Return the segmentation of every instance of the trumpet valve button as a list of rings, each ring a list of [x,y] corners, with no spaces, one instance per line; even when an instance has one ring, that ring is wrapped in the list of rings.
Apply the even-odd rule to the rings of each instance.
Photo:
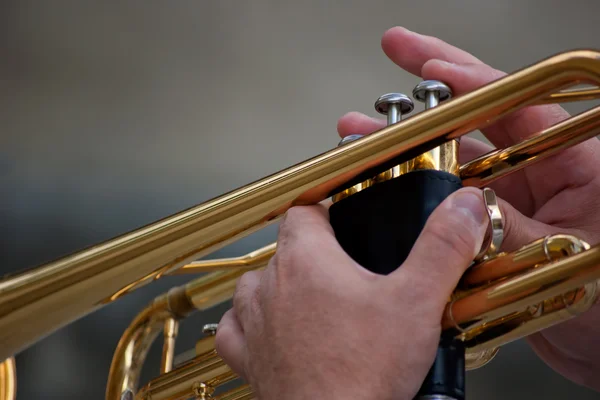
[[[389,93],[383,95],[379,97],[375,103],[374,107],[377,112],[383,115],[388,115],[389,110],[391,106],[396,106],[400,115],[409,114],[414,108],[414,104],[412,100],[407,96],[401,93]]]
[[[206,335],[212,336],[216,335],[218,328],[218,324],[216,323],[212,323],[208,324],[205,324],[202,329],[202,332]]]
[[[440,81],[434,80],[426,80],[419,83],[413,90],[413,97],[418,101],[423,102],[427,101],[428,94],[436,94],[439,101],[441,102],[447,100],[451,98],[453,93],[450,87]]]
[[[351,134],[353,135],[349,135],[341,139],[339,143],[338,142],[338,147],[359,139],[365,136],[361,134]]]

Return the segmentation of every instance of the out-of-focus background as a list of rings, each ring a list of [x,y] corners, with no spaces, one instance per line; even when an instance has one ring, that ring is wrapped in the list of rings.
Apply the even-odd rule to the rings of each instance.
[[[0,175],[1,273],[33,266],[135,228],[235,188],[331,148],[337,143],[336,122],[341,115],[354,109],[374,116],[373,103],[380,94],[392,91],[410,92],[419,79],[398,69],[380,50],[380,37],[387,28],[397,25],[444,39],[500,69],[511,71],[562,50],[600,45],[600,2],[593,0],[565,1],[547,0],[363,1],[225,1],[133,2],[4,1],[0,3]],[[20,400],[47,399],[102,399],[112,354],[124,328],[153,297],[192,278],[169,278],[145,288],[47,337],[17,357]],[[505,347],[491,365],[467,375],[470,399],[592,399],[600,396],[562,378],[542,363],[522,341]],[[203,323],[217,321],[228,304],[183,323],[177,352],[191,349]],[[275,239],[275,226],[214,254],[218,256],[241,254]],[[153,348],[142,381],[158,373],[160,340]],[[586,104],[567,106],[573,113],[588,108]]]

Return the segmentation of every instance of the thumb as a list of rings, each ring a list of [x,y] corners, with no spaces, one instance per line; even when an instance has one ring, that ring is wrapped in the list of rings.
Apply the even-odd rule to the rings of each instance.
[[[431,215],[403,265],[393,273],[409,280],[410,287],[433,301],[436,306],[443,306],[451,295],[463,275],[481,249],[489,224],[487,213],[481,190],[469,187],[461,189],[451,195],[440,204]],[[526,217],[505,201],[498,199],[504,226],[504,236],[501,251],[513,251],[539,238],[555,232],[558,229]]]
[[[425,298],[441,311],[464,273],[480,250],[488,227],[488,218],[481,191],[474,188],[464,188],[457,191],[444,200],[432,213],[403,265],[391,274],[403,280],[403,287],[409,287],[414,297]]]

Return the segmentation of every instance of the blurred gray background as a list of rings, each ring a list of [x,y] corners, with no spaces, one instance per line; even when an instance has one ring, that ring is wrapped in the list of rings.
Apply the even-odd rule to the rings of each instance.
[[[375,116],[372,104],[380,94],[392,91],[410,92],[419,79],[397,68],[380,50],[380,37],[387,28],[397,25],[441,38],[471,52],[495,67],[509,72],[562,50],[600,45],[600,2],[593,0],[570,1],[542,0],[373,1],[237,1],[119,2],[5,1],[0,2],[0,179],[1,273],[33,266],[129,230],[208,199],[317,154],[337,144],[336,120],[347,111],[358,110]],[[168,278],[129,296],[49,336],[17,357],[20,399],[102,399],[112,354],[124,328],[153,297],[192,278]],[[521,342],[505,347],[491,365],[467,375],[470,399],[593,399],[599,395],[575,385],[550,370]],[[183,323],[178,353],[192,347],[203,322],[216,322],[228,304],[207,315],[198,316]],[[218,252],[215,256],[237,255],[275,239],[276,226]],[[144,371],[144,381],[158,373],[160,341],[156,342]],[[581,111],[584,105],[569,105],[570,111]]]

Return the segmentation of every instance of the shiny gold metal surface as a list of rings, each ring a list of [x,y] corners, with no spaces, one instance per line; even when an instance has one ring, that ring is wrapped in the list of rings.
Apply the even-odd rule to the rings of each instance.
[[[140,372],[151,345],[159,334],[164,330],[166,322],[171,319],[181,319],[196,310],[190,303],[185,291],[185,287],[178,287],[157,298],[139,314],[124,333],[117,346],[110,369],[106,393],[106,399],[120,399],[123,392],[128,391],[136,394]]]
[[[498,80],[359,139],[336,148],[248,185],[134,231],[47,264],[3,279],[0,283],[0,357],[6,359],[69,323],[155,280],[171,274],[213,271],[158,298],[138,316],[124,334],[115,352],[107,388],[107,399],[119,399],[124,390],[158,399],[174,399],[190,392],[190,382],[196,396],[210,396],[210,383],[215,379],[231,379],[226,366],[216,357],[173,367],[173,352],[179,321],[195,311],[209,308],[230,298],[237,280],[246,270],[264,267],[277,248],[275,243],[246,258],[215,261],[196,261],[216,250],[276,221],[292,206],[315,204],[332,197],[339,201],[372,185],[410,172],[409,163],[415,160],[411,168],[434,168],[460,174],[465,185],[483,187],[490,182],[598,134],[598,108],[575,116],[517,145],[495,151],[460,167],[456,161],[457,139],[463,135],[484,127],[523,107],[536,104],[600,98],[600,51],[578,50],[555,55]],[[470,351],[482,366],[481,352],[495,353],[494,347],[516,335],[528,334],[586,309],[596,297],[597,267],[600,263],[598,247],[559,260],[543,261],[532,267],[534,256],[499,255],[488,261],[502,264],[507,276],[489,278],[495,274],[480,264],[473,270],[476,287],[459,288],[449,309],[454,323],[442,322],[447,329],[459,328]],[[151,343],[162,332],[166,333],[160,376],[137,393],[139,372]],[[491,339],[483,345],[470,346],[484,330]],[[445,149],[437,160],[420,157],[439,148]],[[15,379],[6,374],[2,384],[8,389]],[[567,90],[582,84],[596,85],[592,89]]]
[[[596,87],[585,87],[587,88],[582,88],[566,90],[560,91],[540,100],[537,104],[565,103],[567,102],[584,101],[595,100],[600,98],[600,88]]]
[[[0,365],[0,400],[15,400],[16,398],[17,387],[16,368],[15,361],[14,357],[10,357],[2,362]]]
[[[553,235],[533,242],[513,252],[503,253],[474,266],[467,271],[446,308],[442,323],[444,329],[456,330],[471,354],[491,351],[498,347],[585,312],[597,301],[600,275],[600,247],[590,249],[588,244],[573,236],[567,235]]]
[[[164,339],[162,356],[161,363],[161,373],[166,373],[171,371],[173,366],[173,362],[175,353],[175,344],[178,333],[179,325],[179,321],[172,317],[166,319],[164,326],[164,333],[163,335]]]
[[[560,151],[594,137],[600,134],[600,106],[569,118],[521,142],[509,147],[496,150],[470,161],[460,166],[460,176],[465,186],[483,187],[503,177],[549,157]]]
[[[215,397],[215,400],[250,400],[255,398],[253,394],[252,389],[247,385],[243,385],[219,396]]]
[[[251,269],[266,266],[271,258],[275,254],[276,248],[276,243],[272,243],[241,257],[198,261],[187,264],[181,268],[173,272],[172,275],[181,274],[193,274],[233,268],[242,268]]]
[[[377,177],[373,178],[367,179],[361,182],[351,186],[336,193],[332,197],[332,201],[335,203],[363,190],[367,189],[372,186],[379,181],[381,181],[395,177],[400,175],[401,166],[398,166],[393,169],[377,175]]]
[[[106,393],[106,399],[120,399],[121,393],[128,390],[136,394],[141,370],[151,345],[161,332],[165,330],[165,325],[172,319],[176,321],[186,318],[195,311],[207,309],[231,298],[234,292],[237,279],[249,269],[243,266],[239,268],[227,267],[223,270],[210,273],[198,278],[183,286],[171,289],[168,293],[157,298],[135,318],[123,335],[117,346],[110,369]],[[211,342],[204,342],[204,346],[212,349],[215,340]],[[261,268],[260,265],[253,268]]]
[[[459,173],[458,153],[459,149],[459,144],[457,140],[452,140],[444,144],[435,148],[430,151],[418,156],[407,162],[407,167],[408,172],[418,170],[430,169],[435,170],[448,172],[454,175],[458,175]]]
[[[168,373],[160,375],[145,386],[136,394],[135,400],[183,400],[202,396],[207,399],[211,399],[215,388],[221,385],[237,378],[221,358],[214,351],[205,355],[197,357],[193,360]]]

